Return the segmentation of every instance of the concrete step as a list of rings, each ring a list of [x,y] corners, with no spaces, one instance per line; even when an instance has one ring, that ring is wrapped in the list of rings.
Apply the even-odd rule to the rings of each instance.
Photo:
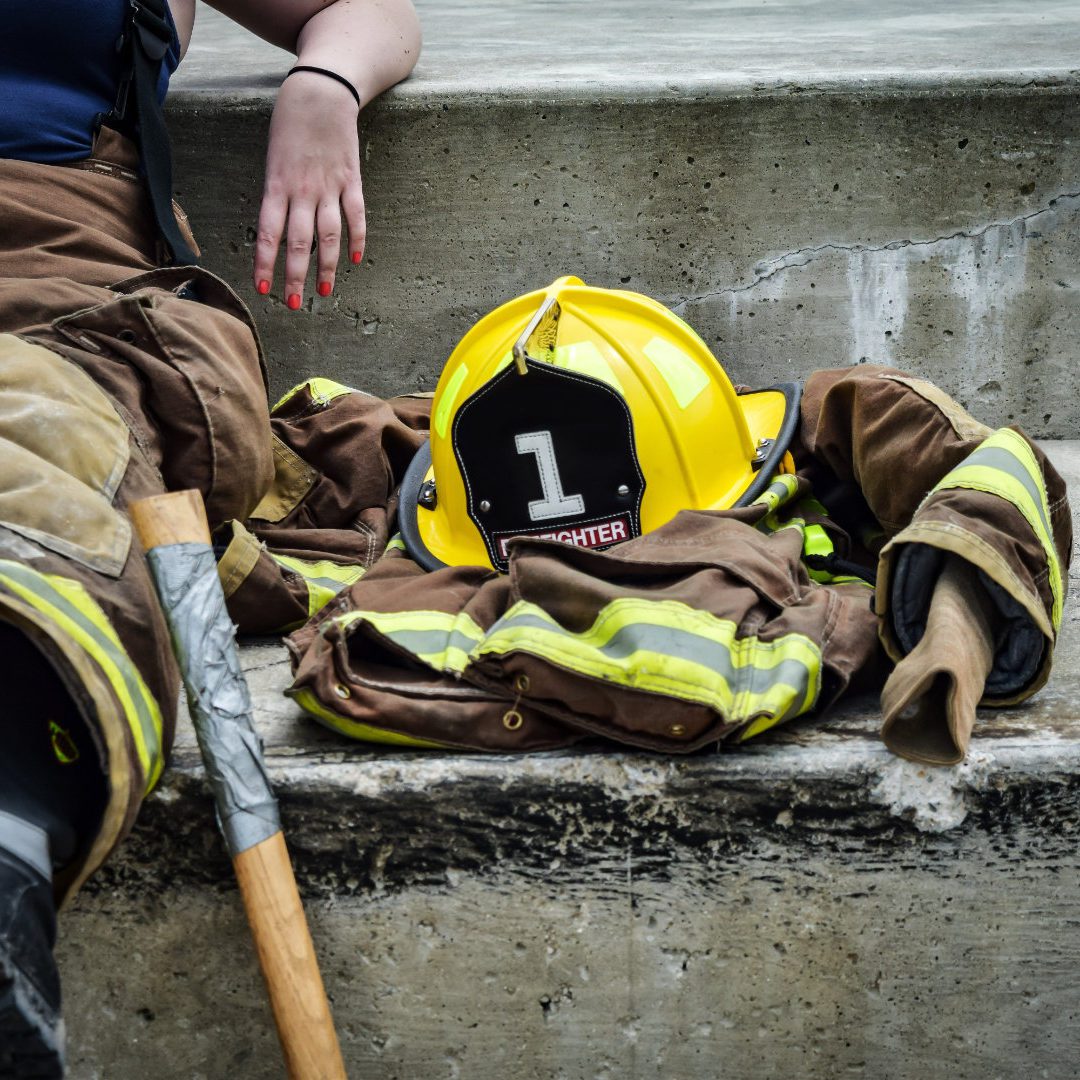
[[[1080,609],[1075,568],[1055,668],[1049,685],[1026,707],[984,713],[967,761],[956,769],[927,769],[894,758],[880,745],[876,702],[855,700],[827,717],[796,722],[733,752],[679,758],[593,749],[521,757],[375,751],[316,726],[279,693],[290,678],[282,647],[263,644],[242,650],[267,755],[351,1076],[368,1080],[717,1080],[788,1076],[963,1080],[1023,1076],[1068,1080],[1075,1075],[1076,927],[1080,920]],[[282,1075],[275,1038],[230,868],[217,834],[192,732],[183,728],[173,763],[122,853],[82,893],[62,923],[61,957],[74,1079],[253,1080]],[[1080,483],[1080,441],[1045,444],[1070,484]]]
[[[870,9],[858,0],[689,0],[673,6],[630,0],[610,8],[577,0],[417,0],[427,39],[415,76],[365,111],[361,123],[370,233],[363,267],[343,268],[335,295],[290,313],[277,295],[249,298],[265,334],[276,392],[315,372],[382,394],[430,387],[451,348],[478,316],[501,301],[572,271],[593,283],[642,290],[683,313],[725,362],[736,380],[759,385],[838,363],[889,362],[935,379],[989,423],[1019,422],[1039,437],[1070,438],[1080,429],[1078,382],[1080,211],[1080,7],[1070,0],[965,0],[946,6],[927,0],[882,0]],[[171,107],[179,189],[214,269],[246,283],[261,183],[261,156],[274,90],[291,61],[200,5],[193,45],[175,81]]]

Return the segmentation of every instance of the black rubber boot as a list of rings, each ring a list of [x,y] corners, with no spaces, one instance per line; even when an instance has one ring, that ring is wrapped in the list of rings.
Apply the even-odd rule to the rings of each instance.
[[[56,933],[56,920],[51,882],[38,868],[0,847],[0,1079],[39,1080],[62,1078],[64,1033],[60,1009],[60,981],[53,955]],[[47,860],[47,843],[42,834],[40,856]],[[7,834],[10,838],[13,821],[8,821]],[[26,829],[39,833],[32,825]],[[0,834],[6,827],[0,823]]]

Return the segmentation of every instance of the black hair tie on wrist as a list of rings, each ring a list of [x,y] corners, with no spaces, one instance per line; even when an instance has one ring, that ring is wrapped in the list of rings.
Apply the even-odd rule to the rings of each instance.
[[[301,65],[296,65],[287,73],[286,78],[297,72],[308,72],[320,74],[333,79],[347,88],[356,102],[358,109],[362,107],[360,95],[357,90],[349,80],[334,71],[315,66]]]

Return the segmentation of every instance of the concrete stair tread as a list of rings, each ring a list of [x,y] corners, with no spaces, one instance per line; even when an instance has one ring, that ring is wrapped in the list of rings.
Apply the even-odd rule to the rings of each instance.
[[[241,651],[270,768],[282,798],[325,799],[329,805],[341,797],[392,791],[431,794],[441,786],[455,803],[454,786],[470,791],[493,784],[496,794],[517,783],[557,793],[560,786],[593,787],[605,798],[632,799],[661,782],[710,788],[728,782],[760,785],[763,790],[785,779],[803,786],[828,781],[872,791],[888,776],[904,777],[935,796],[943,784],[979,787],[1054,782],[1063,774],[1080,775],[1080,602],[1075,585],[1080,566],[1073,566],[1073,591],[1067,603],[1053,672],[1049,684],[1022,707],[982,710],[968,760],[956,769],[927,769],[895,759],[878,740],[880,714],[876,698],[864,697],[844,702],[826,715],[800,719],[730,751],[684,757],[628,751],[596,744],[562,751],[522,756],[423,751],[409,752],[351,742],[320,726],[281,692],[291,679],[287,657],[282,644],[247,644]],[[178,735],[172,771],[166,774],[159,797],[171,803],[179,790],[191,792],[202,771],[193,732],[185,719]],[[1042,443],[1070,484],[1080,481],[1080,440]],[[851,812],[862,812],[856,799]]]
[[[608,6],[564,0],[522,0],[510,5],[493,0],[415,0],[426,36],[420,61],[412,77],[392,92],[389,100],[478,99],[528,95],[550,100],[706,93],[713,90],[778,88],[789,92],[859,80],[902,83],[971,80],[1017,84],[1075,78],[1080,34],[1080,9],[1066,0],[1034,0],[1021,6],[1004,0],[984,0],[946,7],[930,1],[884,0],[869,9],[859,0],[782,0],[760,5],[738,0],[691,0],[673,6],[638,0]],[[181,106],[185,95],[256,97],[270,95],[291,62],[291,55],[258,41],[201,3],[191,47],[173,83]]]

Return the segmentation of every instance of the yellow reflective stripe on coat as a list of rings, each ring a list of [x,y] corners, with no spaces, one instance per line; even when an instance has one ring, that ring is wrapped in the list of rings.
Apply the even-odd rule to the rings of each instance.
[[[271,553],[272,558],[280,565],[298,574],[304,581],[308,591],[308,617],[313,616],[340,592],[360,579],[365,572],[365,567],[337,564],[327,560],[307,560]]]
[[[451,614],[443,612],[421,610],[417,611],[389,612],[353,611],[333,619],[334,623],[343,628],[362,620],[403,650],[439,672],[461,673],[467,666],[476,647],[484,638],[484,630],[466,613]]]
[[[1056,633],[1060,628],[1064,596],[1062,570],[1054,543],[1047,496],[1041,470],[1030,446],[1024,438],[1015,431],[1001,428],[980,444],[972,453],[937,484],[932,493],[957,488],[976,490],[999,496],[1017,508],[1038,538],[1046,554],[1052,601],[1051,622]]]
[[[286,392],[277,402],[270,411],[272,415],[280,409],[305,388],[310,392],[314,405],[324,407],[337,398],[357,391],[349,387],[327,378],[315,377],[296,385]]]
[[[159,706],[122,644],[106,615],[91,596],[78,582],[59,576],[42,574],[18,563],[0,560],[0,583],[44,615],[89,654],[106,676],[125,714],[149,791],[160,776],[164,763],[162,744],[163,723]]]
[[[803,530],[803,555],[826,557],[834,553],[834,543],[821,523],[806,523],[805,518],[799,517]],[[828,512],[822,503],[811,495],[801,500],[797,508],[802,516],[809,512],[827,519]],[[822,571],[811,572],[812,578],[815,573],[822,574],[825,580],[832,580],[832,575]]]
[[[797,529],[802,535],[802,550],[804,556],[818,556],[823,558],[833,554],[835,547],[826,529],[819,523],[808,523],[804,517],[794,516],[780,520],[776,511],[787,503],[797,490],[798,480],[794,475],[780,475],[754,503],[769,506],[767,514],[755,525],[758,530],[768,534],[773,534],[786,529]],[[805,566],[810,579],[820,584],[835,584],[858,583],[872,587],[866,580],[853,575],[833,573],[827,570]],[[821,516],[828,516],[825,507],[811,496],[805,496],[794,509],[804,512],[809,510]]]
[[[666,695],[706,705],[734,724],[761,717],[771,726],[811,710],[820,692],[821,650],[809,637],[792,632],[768,643],[753,636],[737,637],[737,624],[676,601],[621,597],[605,606],[588,629],[577,633],[566,629],[541,608],[524,600],[516,603],[493,626],[476,650],[476,656],[520,652],[534,655],[572,671],[631,689]]]
[[[805,555],[814,555],[824,557],[833,553],[834,546],[826,531],[820,524],[804,522],[803,521],[803,551]]]
[[[294,700],[306,711],[313,715],[324,725],[341,734],[354,739],[390,745],[421,749],[446,749],[449,745],[421,739],[365,724],[342,716],[325,707],[311,689],[305,688],[291,693]]]
[[[755,733],[812,709],[820,692],[821,652],[815,641],[793,632],[768,643],[753,637],[737,638],[737,625],[676,601],[623,598],[604,606],[589,629],[579,633],[568,631],[540,607],[520,600],[485,633],[468,615],[431,611],[382,612],[354,611],[332,620],[343,628],[361,620],[410,655],[442,673],[462,674],[474,658],[517,652],[532,654],[578,674],[609,681],[625,688],[672,696],[711,707],[732,724],[755,720]]]

